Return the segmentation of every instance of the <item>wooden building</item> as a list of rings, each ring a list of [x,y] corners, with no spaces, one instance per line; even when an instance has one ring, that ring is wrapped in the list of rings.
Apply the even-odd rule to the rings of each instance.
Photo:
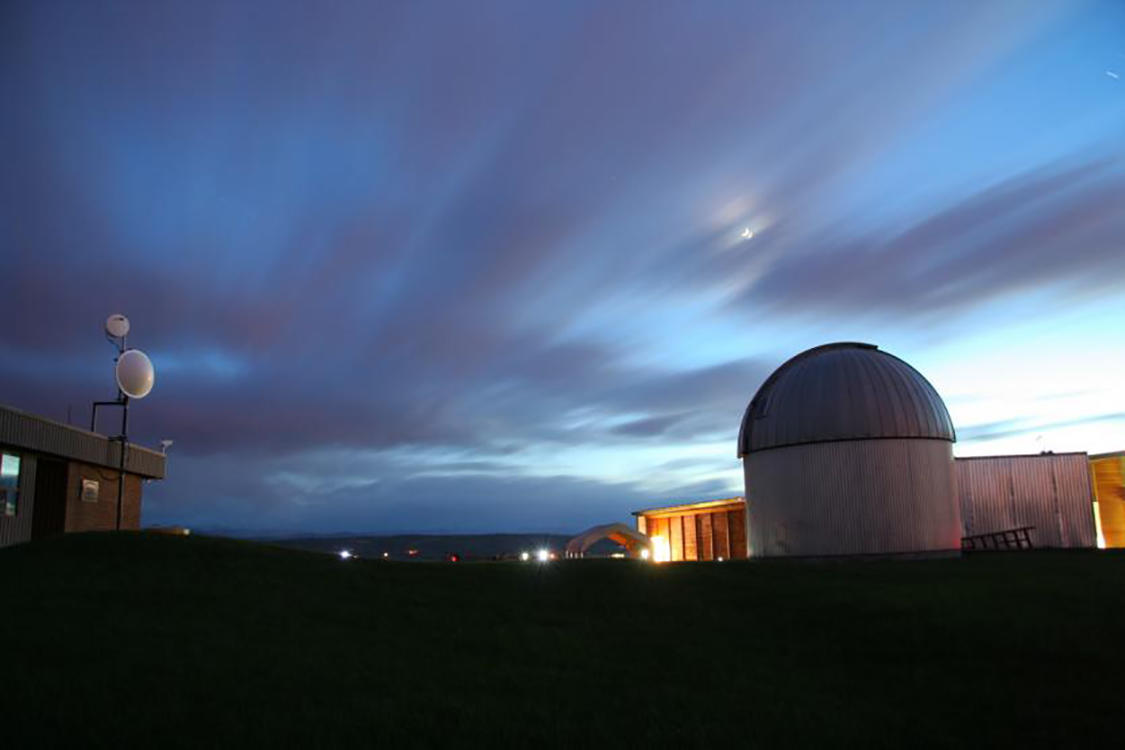
[[[165,457],[162,453],[131,443],[125,447],[125,471],[120,472],[122,441],[0,405],[0,547],[67,532],[140,528],[143,480],[163,479],[165,471]],[[118,510],[118,487],[124,481],[120,514]]]
[[[636,511],[637,530],[651,538],[653,559],[657,561],[703,561],[723,559],[744,559],[748,557],[746,529],[746,503],[742,497],[731,498]]]
[[[1118,548],[1125,547],[1125,451],[1112,453],[1093,455],[1089,457],[1090,478],[1094,489],[1099,529],[1099,545],[1109,548]]]

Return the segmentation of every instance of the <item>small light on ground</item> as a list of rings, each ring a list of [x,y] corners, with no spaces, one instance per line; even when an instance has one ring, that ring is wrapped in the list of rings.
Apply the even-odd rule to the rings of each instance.
[[[650,557],[650,553],[648,549],[641,549],[640,556],[642,560],[648,560]]]
[[[519,556],[520,560],[525,562],[530,559],[530,553],[526,551],[522,551]]]
[[[546,562],[550,560],[551,555],[549,550],[545,549],[540,549],[537,553],[537,560],[540,562]]]
[[[338,554],[341,559],[345,560],[349,559],[353,557],[353,555],[350,550],[345,549],[339,551]]]

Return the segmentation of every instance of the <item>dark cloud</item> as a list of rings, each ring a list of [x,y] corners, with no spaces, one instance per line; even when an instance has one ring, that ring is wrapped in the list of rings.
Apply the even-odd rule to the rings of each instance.
[[[1125,422],[1125,412],[1094,415],[1048,422],[1041,422],[1025,417],[972,425],[958,429],[958,439],[962,442],[978,442],[1022,435],[1034,434],[1061,428],[1105,422]]]
[[[983,75],[1065,15],[1054,3],[930,7],[906,18],[893,2],[655,6],[648,2],[331,4],[131,3],[8,3],[0,31],[0,94],[13,105],[0,123],[0,290],[9,322],[0,345],[0,393],[15,406],[85,424],[89,401],[111,396],[110,351],[99,332],[106,314],[122,310],[134,321],[131,343],[151,352],[159,374],[153,395],[133,409],[134,436],[143,441],[175,438],[169,481],[150,490],[153,518],[265,528],[564,528],[618,516],[657,487],[685,494],[730,491],[721,463],[656,467],[644,487],[604,475],[547,471],[535,462],[566,450],[622,451],[735,439],[741,410],[769,371],[798,346],[792,326],[808,318],[887,316],[906,321],[948,313],[1042,284],[1074,294],[1122,288],[1122,164],[1109,157],[996,169],[995,186],[936,209],[934,203],[853,226],[829,221],[858,187],[877,195],[880,161]],[[731,232],[759,218],[765,228],[752,243],[732,242]],[[967,178],[940,164],[930,175],[947,190]]]
[[[677,414],[633,420],[613,427],[611,431],[616,434],[628,436],[649,437],[659,436],[663,434],[673,425],[683,419],[683,415]]]
[[[596,481],[574,476],[527,476],[464,473],[450,476],[423,474],[411,475],[373,473],[364,481],[345,482],[335,473],[336,484],[319,485],[320,477],[310,476],[312,487],[302,486],[302,479],[286,473],[301,470],[300,463],[260,460],[249,465],[224,458],[212,459],[183,458],[172,462],[174,471],[166,482],[146,488],[146,522],[151,523],[183,523],[201,529],[221,529],[243,533],[255,531],[283,532],[348,530],[380,532],[465,532],[534,531],[573,532],[614,517],[627,517],[632,510],[652,503],[652,494],[633,483]],[[189,493],[187,483],[175,479],[205,469],[212,483],[206,492]]]

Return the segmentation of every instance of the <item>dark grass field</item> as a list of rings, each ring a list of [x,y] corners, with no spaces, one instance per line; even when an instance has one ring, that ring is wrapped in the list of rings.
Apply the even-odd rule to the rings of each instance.
[[[1125,637],[1125,556],[1091,551],[1001,554],[932,561],[713,563],[660,566],[629,562],[418,564],[353,561],[235,541],[133,534],[76,535],[0,551],[0,745],[7,747],[167,746],[536,747],[813,747],[1116,746],[1121,736]]]

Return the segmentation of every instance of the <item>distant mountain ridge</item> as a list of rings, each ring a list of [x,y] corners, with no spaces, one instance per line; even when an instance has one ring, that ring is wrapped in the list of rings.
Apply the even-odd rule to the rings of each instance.
[[[286,547],[326,553],[335,553],[345,550],[362,558],[384,558],[395,560],[443,560],[454,554],[464,561],[517,557],[524,551],[534,554],[539,549],[549,549],[561,556],[571,535],[540,533],[499,533],[495,534],[415,534],[306,536],[268,539],[270,543]],[[618,545],[608,543],[615,550]]]

